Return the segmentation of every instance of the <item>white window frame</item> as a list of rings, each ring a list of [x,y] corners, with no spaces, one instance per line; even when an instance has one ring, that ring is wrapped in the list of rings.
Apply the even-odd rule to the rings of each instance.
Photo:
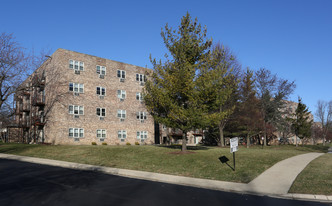
[[[77,93],[84,93],[84,84],[82,84],[70,82],[69,85],[69,91],[71,91]]]
[[[136,81],[141,82],[146,82],[146,75],[142,74],[136,73]]]
[[[96,73],[102,75],[106,75],[106,67],[104,66],[97,65],[96,68]]]
[[[84,106],[74,105],[69,105],[69,114],[80,115],[84,115]],[[76,112],[77,110],[77,114]]]
[[[127,138],[127,134],[126,130],[118,130],[118,139],[125,140]]]
[[[117,90],[117,97],[120,99],[125,99],[126,97],[126,91],[124,90]]]
[[[145,141],[144,140],[148,138],[148,132],[146,131],[137,131],[137,139],[141,140]]]
[[[136,92],[136,100],[143,101],[143,96],[141,92]]]
[[[139,120],[146,120],[147,118],[147,112],[143,112],[141,111],[136,113],[136,118]]]
[[[117,113],[117,117],[121,119],[125,119],[126,117],[126,110],[118,110]]]
[[[70,59],[69,62],[69,69],[71,69],[79,71],[84,71],[84,62],[74,60]]]
[[[107,133],[106,129],[97,129],[97,132],[96,137],[99,139],[105,139],[107,135]]]
[[[100,96],[106,96],[106,88],[98,86],[97,88],[96,86],[96,94]],[[104,89],[104,95],[102,91],[102,90]],[[99,89],[99,95],[98,92],[98,87]]]
[[[106,117],[106,108],[100,108],[96,108],[96,114],[98,117]],[[99,113],[100,113],[98,116],[98,109],[99,109]],[[103,112],[102,112],[104,109],[104,116],[103,116]]]
[[[125,79],[126,77],[126,71],[122,70],[117,70],[117,77],[121,79]]]
[[[84,138],[84,129],[82,128],[69,128],[68,132],[69,132],[68,136],[74,138]]]

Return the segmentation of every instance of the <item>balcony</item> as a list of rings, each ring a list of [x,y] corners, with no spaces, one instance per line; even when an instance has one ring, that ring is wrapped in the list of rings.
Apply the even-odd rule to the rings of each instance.
[[[36,75],[35,75],[32,80],[32,85],[33,87],[37,87],[44,88],[45,84],[45,78],[43,74],[41,77],[39,77]]]
[[[30,96],[30,92],[28,90],[24,90],[22,93],[22,95],[26,96]]]
[[[45,96],[41,95],[35,95],[33,99],[32,104],[34,106],[45,106]]]
[[[25,112],[29,112],[30,110],[30,103],[25,103],[24,105],[23,103],[22,111]]]
[[[19,125],[18,123],[19,127],[24,128],[28,128],[30,126],[29,123],[29,118],[28,118],[25,116],[23,116],[23,117],[19,119]]]
[[[34,125],[39,126],[44,126],[45,125],[44,118],[42,117],[35,117],[34,120]]]

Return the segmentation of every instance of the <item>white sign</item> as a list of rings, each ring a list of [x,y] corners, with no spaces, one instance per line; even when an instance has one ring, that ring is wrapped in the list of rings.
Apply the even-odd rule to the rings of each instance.
[[[230,141],[230,153],[232,153],[238,151],[238,137],[233,137],[235,138],[231,138]]]

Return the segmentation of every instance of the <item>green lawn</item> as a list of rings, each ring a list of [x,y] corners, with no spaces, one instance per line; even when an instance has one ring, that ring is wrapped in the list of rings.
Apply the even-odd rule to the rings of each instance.
[[[175,148],[156,146],[72,146],[59,145],[55,146],[43,145],[11,144],[0,144],[0,153],[5,153],[36,157],[46,158],[74,162],[120,168],[146,171],[200,178],[237,182],[248,183],[269,167],[282,160],[292,156],[309,152],[326,152],[328,147],[316,146],[296,147],[287,145],[285,146],[270,146],[263,149],[259,146],[248,149],[240,147],[239,151],[236,154],[236,170],[235,172],[228,166],[219,162],[219,157],[224,156],[228,157],[230,166],[233,166],[233,160],[229,148],[205,147],[189,147],[191,154],[173,154],[181,150]]]
[[[291,193],[314,194],[332,195],[332,154],[328,153],[312,161],[298,176],[295,181],[290,190]]]

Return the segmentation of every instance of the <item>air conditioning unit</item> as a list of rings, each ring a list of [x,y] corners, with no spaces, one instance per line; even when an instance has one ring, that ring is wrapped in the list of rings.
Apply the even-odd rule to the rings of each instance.
[[[79,115],[74,115],[74,118],[79,118]]]
[[[104,99],[104,96],[102,95],[99,96],[100,99]]]
[[[78,92],[74,92],[74,96],[79,96],[79,93]]]
[[[146,84],[144,82],[140,82],[140,86],[144,86]]]
[[[79,76],[80,72],[79,70],[75,70],[75,74],[78,74]]]
[[[104,75],[103,74],[99,74],[99,78],[104,79]]]
[[[125,79],[124,78],[120,78],[120,82],[125,82]]]
[[[140,120],[141,123],[144,123],[144,120]]]
[[[124,99],[125,98],[120,98],[120,102],[121,100],[123,103]]]
[[[74,138],[74,141],[78,142],[79,140],[80,142],[79,138]]]
[[[121,117],[120,121],[123,122],[126,120],[122,118]]]
[[[100,117],[100,120],[104,120],[104,117]]]
[[[104,139],[102,138],[98,139],[101,141],[99,142],[104,142]]]

